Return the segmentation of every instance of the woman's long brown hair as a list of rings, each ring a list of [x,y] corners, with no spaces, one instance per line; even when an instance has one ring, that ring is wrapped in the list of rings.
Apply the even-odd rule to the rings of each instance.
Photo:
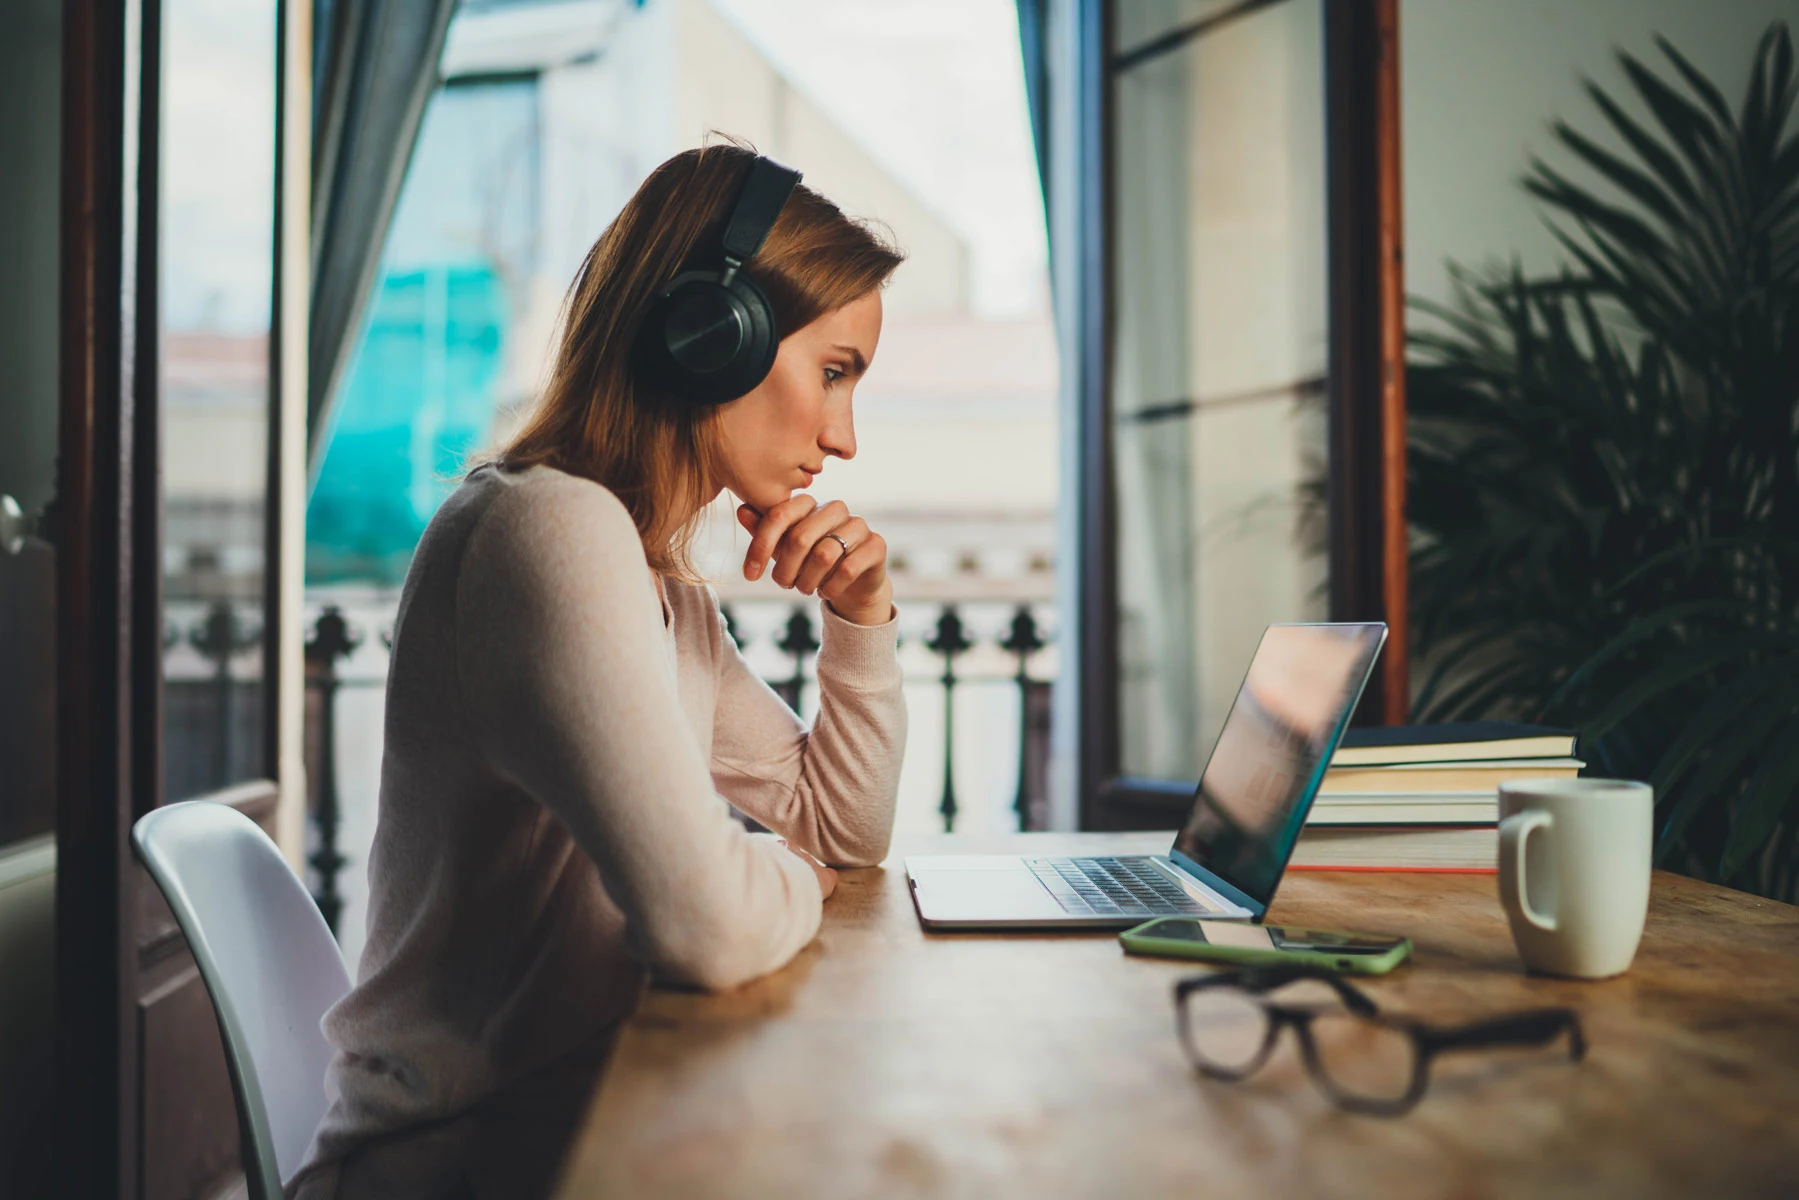
[[[718,410],[689,402],[637,377],[632,370],[632,349],[643,318],[659,292],[679,271],[714,266],[725,223],[755,158],[754,150],[732,141],[678,153],[653,171],[588,252],[565,299],[560,342],[543,395],[518,431],[489,461],[511,470],[542,464],[598,482],[615,493],[632,514],[652,570],[681,579],[695,579],[688,553],[699,511],[713,486]],[[761,250],[744,269],[768,296],[784,335],[882,286],[904,256],[865,224],[847,217],[834,204],[802,184],[794,189]]]

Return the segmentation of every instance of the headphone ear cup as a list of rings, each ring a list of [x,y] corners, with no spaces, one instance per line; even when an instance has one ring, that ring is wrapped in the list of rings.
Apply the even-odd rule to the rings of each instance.
[[[780,341],[771,303],[757,285],[739,270],[727,285],[719,272],[697,271],[676,277],[647,313],[637,346],[638,364],[646,375],[691,403],[720,404],[739,397],[754,389],[768,375]]]
[[[741,270],[735,274],[729,286],[749,318],[749,331],[743,342],[739,356],[740,372],[733,380],[734,398],[749,393],[766,378],[773,366],[778,350],[780,335],[772,304],[756,282]]]

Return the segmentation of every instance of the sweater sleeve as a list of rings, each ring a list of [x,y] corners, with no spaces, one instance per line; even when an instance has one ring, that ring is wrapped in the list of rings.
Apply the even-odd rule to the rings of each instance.
[[[897,614],[881,626],[863,626],[844,620],[821,603],[823,633],[818,665],[820,708],[810,728],[748,667],[720,620],[718,702],[712,751],[713,778],[719,789],[737,808],[826,863],[849,866],[873,865],[885,858],[890,843],[906,734],[906,711],[897,654]]]
[[[496,773],[549,807],[598,867],[601,881],[626,918],[629,950],[662,974],[710,988],[730,988],[782,966],[815,935],[821,916],[821,891],[810,867],[771,838],[746,833],[712,788],[705,758],[683,717],[651,576],[632,519],[613,493],[587,480],[564,477],[510,490],[495,499],[469,538],[459,570],[456,597],[456,647],[462,701]]]

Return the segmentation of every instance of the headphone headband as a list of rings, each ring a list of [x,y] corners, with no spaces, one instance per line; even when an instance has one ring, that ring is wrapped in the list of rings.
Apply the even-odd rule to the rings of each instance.
[[[749,260],[759,251],[791,193],[802,177],[799,172],[767,157],[757,156],[753,161],[742,192],[733,210],[722,240],[724,254],[740,264]]]

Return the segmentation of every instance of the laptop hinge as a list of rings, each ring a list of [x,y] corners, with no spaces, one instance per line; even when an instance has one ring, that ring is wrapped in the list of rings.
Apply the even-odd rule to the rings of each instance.
[[[1151,860],[1157,869],[1179,885],[1198,903],[1209,910],[1222,916],[1252,915],[1248,909],[1229,900],[1175,865],[1171,860],[1161,856],[1152,856]]]

